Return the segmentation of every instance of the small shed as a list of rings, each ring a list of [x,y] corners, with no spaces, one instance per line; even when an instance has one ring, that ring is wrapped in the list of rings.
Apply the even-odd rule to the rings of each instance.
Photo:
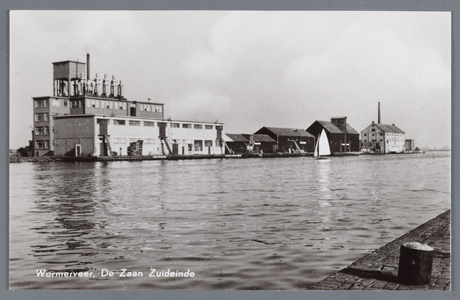
[[[274,153],[276,149],[276,140],[275,140],[268,135],[264,134],[243,134],[243,136],[247,138],[249,140],[249,144],[253,147],[252,148],[253,153]]]
[[[226,133],[224,138],[226,145],[225,153],[228,154],[243,154],[247,153],[247,151],[249,144],[249,139],[244,136],[241,134],[236,134]]]
[[[255,135],[260,134],[267,135],[276,141],[276,146],[273,152],[314,152],[315,137],[303,129],[290,128],[268,127],[263,127],[254,133]]]

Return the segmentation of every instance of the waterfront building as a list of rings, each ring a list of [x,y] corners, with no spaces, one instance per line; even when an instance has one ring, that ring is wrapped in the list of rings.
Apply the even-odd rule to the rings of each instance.
[[[413,139],[406,139],[405,142],[405,151],[411,151],[415,150],[415,140]]]
[[[222,136],[225,124],[213,122],[180,121],[168,119],[164,119],[164,104],[148,101],[127,100],[123,94],[123,86],[121,81],[117,81],[113,75],[110,80],[107,76],[101,78],[96,74],[95,79],[90,79],[90,60],[87,54],[87,64],[76,61],[66,61],[53,63],[54,78],[53,87],[53,96],[41,97],[34,97],[34,155],[108,156],[113,155],[165,155],[174,154],[178,155],[199,154],[222,154],[224,146]]]
[[[373,122],[367,127],[361,131],[361,140],[362,149],[367,152],[388,153],[400,153],[404,152],[405,148],[405,133],[394,124],[389,125],[387,124],[378,124]]]
[[[170,120],[124,116],[114,116],[87,114],[72,114],[65,116],[56,116],[55,121],[55,155],[88,156],[129,155],[135,156],[146,155],[168,155],[223,154],[224,150],[221,136],[223,128],[223,123],[198,122]]]
[[[333,117],[330,122],[328,121],[321,121],[317,120],[305,130],[316,138],[320,135],[323,129],[324,129],[327,135],[329,141],[331,153],[333,155],[338,153],[342,153],[357,152],[360,150],[359,143],[359,133],[354,129],[347,123],[347,117]]]
[[[267,135],[273,139],[277,143],[271,147],[273,147],[273,152],[283,152],[287,153],[302,152],[314,152],[315,137],[303,129],[287,128],[267,127],[263,127],[254,133],[256,135],[260,134]]]
[[[252,152],[256,154],[261,153],[272,153],[276,152],[277,145],[276,140],[273,139],[273,138],[266,134],[243,134],[244,137],[248,138],[249,142],[252,147]]]
[[[226,145],[226,149],[225,153],[228,154],[243,154],[247,153],[249,145],[249,139],[241,134],[236,134],[226,133],[224,138]]]
[[[361,147],[362,151],[366,152],[377,153],[403,153],[406,147],[405,133],[399,128],[394,124],[381,124],[381,115],[380,102],[378,102],[378,120],[377,125],[374,121],[367,127],[361,131]],[[414,145],[409,142],[409,147]]]

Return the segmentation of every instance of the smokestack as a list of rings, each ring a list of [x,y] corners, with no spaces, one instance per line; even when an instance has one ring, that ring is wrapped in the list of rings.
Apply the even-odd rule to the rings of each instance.
[[[378,102],[378,124],[381,124],[381,115],[380,106],[380,102]]]
[[[90,78],[90,55],[91,54],[87,53],[87,63],[86,61],[87,65],[87,79],[89,82]]]

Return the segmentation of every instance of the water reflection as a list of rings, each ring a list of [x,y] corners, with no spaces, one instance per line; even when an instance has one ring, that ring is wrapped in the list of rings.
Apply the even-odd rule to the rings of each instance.
[[[119,269],[125,267],[141,269],[146,267],[192,269],[200,275],[196,279],[156,282],[140,279],[127,283],[116,278],[79,281],[86,288],[188,288],[211,289],[215,288],[242,289],[246,288],[283,289],[303,288],[332,272],[344,267],[366,252],[384,244],[448,208],[450,204],[449,156],[432,158],[409,156],[368,157],[362,156],[318,161],[308,158],[119,162],[67,164],[59,163],[11,165],[11,265],[11,285],[22,288],[74,288],[76,283],[71,281],[43,281],[29,276],[37,267],[52,270],[99,270],[103,268]]]

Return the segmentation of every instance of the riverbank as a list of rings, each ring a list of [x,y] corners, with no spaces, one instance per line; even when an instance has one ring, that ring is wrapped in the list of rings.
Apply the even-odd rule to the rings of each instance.
[[[308,288],[314,290],[450,290],[450,209],[440,215],[397,239],[358,260],[346,268],[335,274]],[[397,279],[400,246],[407,242],[418,242],[429,245],[435,249],[433,262],[432,277],[429,284],[416,286],[400,284]]]

